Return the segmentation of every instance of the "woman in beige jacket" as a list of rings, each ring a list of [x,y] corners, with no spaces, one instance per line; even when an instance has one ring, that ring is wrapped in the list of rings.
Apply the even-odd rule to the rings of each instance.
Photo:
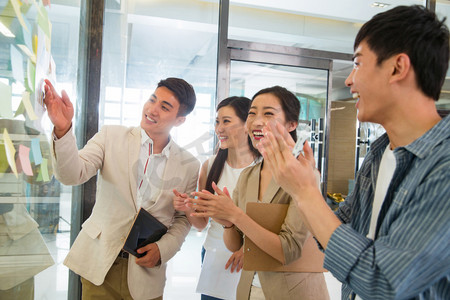
[[[215,186],[216,196],[204,191],[193,193],[199,199],[191,199],[192,206],[198,211],[192,215],[213,217],[224,226],[224,242],[231,251],[235,251],[243,245],[243,234],[250,239],[260,248],[282,264],[288,264],[298,259],[302,254],[302,249],[308,234],[295,203],[290,196],[276,184],[267,165],[262,162],[242,172],[233,194],[232,201],[225,187],[223,191]],[[323,273],[303,273],[255,271],[243,271],[237,291],[237,299],[309,299],[320,300],[329,298]],[[264,136],[262,128],[270,121],[283,124],[295,140],[300,108],[300,104],[296,96],[283,87],[275,86],[259,91],[253,98],[247,121],[247,128],[253,144],[255,148]],[[288,210],[279,234],[272,233],[259,225],[244,212],[247,202],[259,202],[289,204]]]

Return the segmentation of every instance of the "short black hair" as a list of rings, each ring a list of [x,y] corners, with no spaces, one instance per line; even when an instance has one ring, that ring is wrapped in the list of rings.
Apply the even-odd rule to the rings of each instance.
[[[178,116],[186,116],[191,113],[195,106],[196,102],[196,95],[194,90],[191,84],[182,79],[173,77],[169,77],[160,81],[157,86],[157,88],[161,87],[165,87],[173,92],[179,103],[180,107],[178,112]]]
[[[252,101],[258,96],[262,94],[266,94],[269,93],[277,97],[280,101],[285,117],[286,121],[291,121],[298,122],[300,113],[300,102],[298,98],[291,92],[285,88],[280,86],[274,86],[272,87],[265,88],[259,91],[253,96]],[[291,137],[296,141],[297,137],[296,129],[290,132]]]
[[[439,98],[441,89],[444,82],[449,60],[449,31],[445,23],[445,17],[441,22],[437,17],[435,13],[430,11],[422,6],[416,5],[412,6],[398,6],[390,10],[378,14],[362,26],[356,37],[354,45],[355,51],[361,42],[365,41],[373,52],[377,55],[378,59],[377,63],[380,64],[385,60],[399,53],[404,53],[408,55],[416,76],[416,82],[425,95],[433,98],[436,102]]]

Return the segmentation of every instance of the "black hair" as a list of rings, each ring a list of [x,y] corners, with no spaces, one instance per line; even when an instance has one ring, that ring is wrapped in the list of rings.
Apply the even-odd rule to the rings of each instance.
[[[415,5],[413,6],[398,6],[385,12],[377,14],[370,20],[362,26],[356,37],[354,45],[355,51],[361,42],[366,41],[369,47],[378,57],[377,63],[380,64],[385,60],[399,53],[404,53],[408,55],[415,73],[416,81],[419,87],[425,95],[432,98],[436,101],[439,99],[441,88],[444,82],[449,60],[449,30],[444,24],[445,18],[440,22],[435,14],[422,6]]]
[[[275,86],[266,88],[259,91],[252,97],[252,103],[256,97],[260,95],[269,93],[275,96],[279,99],[287,122],[293,121],[298,123],[300,112],[300,102],[296,96],[291,92],[285,88],[280,86]],[[290,132],[291,137],[296,141],[297,137],[296,129]]]
[[[179,78],[170,77],[160,81],[156,87],[165,87],[173,92],[178,101],[180,105],[179,110],[177,116],[186,116],[191,113],[195,106],[196,102],[196,95],[194,90],[191,84],[190,84],[184,80]]]
[[[251,102],[249,98],[243,97],[232,96],[225,99],[220,102],[216,109],[216,113],[222,108],[228,106],[232,107],[239,119],[245,122],[248,116],[248,112],[250,107]],[[216,156],[208,174],[206,182],[205,189],[213,193],[212,182],[217,183],[221,175],[228,156],[228,149],[221,149],[219,148],[217,152]],[[259,157],[260,153],[254,148],[250,138],[248,135],[248,144],[251,151],[255,157]]]

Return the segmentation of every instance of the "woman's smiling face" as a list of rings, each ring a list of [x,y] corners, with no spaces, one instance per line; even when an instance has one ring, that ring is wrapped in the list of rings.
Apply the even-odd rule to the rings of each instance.
[[[257,96],[252,102],[249,112],[246,124],[247,124],[247,129],[251,138],[254,148],[264,136],[262,130],[269,120],[277,120],[281,124],[285,125],[289,132],[290,131],[288,127],[290,122],[286,122],[285,114],[282,107],[280,100],[274,95],[270,93],[265,93]]]
[[[216,119],[215,128],[215,132],[220,142],[220,149],[237,148],[246,144],[248,135],[245,126],[245,122],[240,119],[236,114],[235,109],[231,106],[224,106],[218,110]]]

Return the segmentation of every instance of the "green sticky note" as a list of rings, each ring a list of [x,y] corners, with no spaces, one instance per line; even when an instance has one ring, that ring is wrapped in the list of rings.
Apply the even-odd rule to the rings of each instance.
[[[19,115],[24,114],[25,110],[25,107],[22,100],[17,110],[14,115],[14,118],[18,116]]]
[[[42,159],[41,168],[42,179],[45,183],[46,182],[50,181],[48,173],[48,160],[44,158]]]
[[[38,14],[38,18],[37,22],[39,27],[42,29],[46,36],[50,38],[51,36],[51,31],[50,22],[48,18],[48,14],[46,9],[42,6],[40,4],[39,11],[40,9],[40,14]]]
[[[27,67],[27,78],[26,85],[31,94],[32,93],[33,93],[35,89],[35,84],[36,68],[33,62],[29,59],[28,58]]]

